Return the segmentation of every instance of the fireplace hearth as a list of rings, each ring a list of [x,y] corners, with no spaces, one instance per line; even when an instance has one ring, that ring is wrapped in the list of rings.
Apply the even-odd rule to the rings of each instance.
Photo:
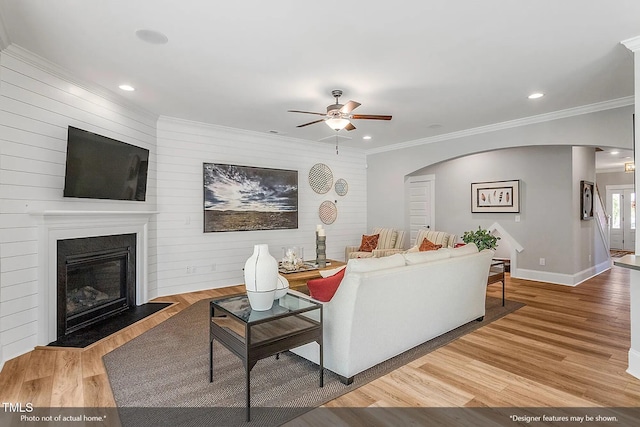
[[[136,305],[136,234],[126,234],[57,240],[57,338],[59,339],[78,330],[95,325]]]

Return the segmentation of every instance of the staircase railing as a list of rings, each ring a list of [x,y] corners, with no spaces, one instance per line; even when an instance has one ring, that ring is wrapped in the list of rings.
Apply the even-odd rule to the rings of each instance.
[[[601,194],[596,183],[595,189],[597,196],[595,200],[594,212],[597,220],[598,225],[607,253],[609,253],[610,249],[610,228],[611,218],[606,211],[605,205],[602,198]]]

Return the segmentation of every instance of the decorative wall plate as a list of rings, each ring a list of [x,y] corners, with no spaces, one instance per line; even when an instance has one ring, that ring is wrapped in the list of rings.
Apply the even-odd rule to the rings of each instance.
[[[323,201],[319,208],[319,217],[324,224],[332,224],[336,220],[337,216],[337,208],[334,202],[328,201]]]
[[[345,196],[347,194],[348,190],[348,185],[347,181],[341,178],[335,181],[335,190],[337,194],[341,196]]]
[[[328,192],[332,188],[333,184],[333,175],[331,169],[326,165],[322,163],[318,163],[313,166],[310,170],[309,175],[309,183],[311,187],[316,193],[323,194]]]

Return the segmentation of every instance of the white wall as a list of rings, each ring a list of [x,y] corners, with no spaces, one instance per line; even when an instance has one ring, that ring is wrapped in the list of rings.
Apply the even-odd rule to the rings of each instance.
[[[475,230],[479,225],[487,229],[496,222],[524,248],[514,261],[518,268],[512,271],[512,276],[566,284],[574,284],[582,280],[583,272],[607,258],[600,259],[595,255],[603,255],[602,251],[595,251],[603,245],[601,239],[595,242],[595,221],[579,221],[579,204],[574,206],[580,179],[591,180],[594,172],[594,148],[575,148],[564,146],[537,146],[512,148],[470,155],[444,162],[416,171],[415,175],[432,174],[436,177],[435,201],[437,229],[455,233],[461,236],[464,231]],[[470,183],[520,179],[520,213],[470,213]],[[591,254],[593,263],[576,265],[575,252]],[[540,266],[540,258],[545,258],[545,266]],[[584,237],[581,229],[585,229]]]
[[[155,210],[155,167],[156,117],[129,104],[109,92],[86,86],[53,65],[13,45],[0,52],[0,309],[0,339],[3,361],[33,349],[36,343],[38,309],[39,265],[37,219],[29,213],[50,210]],[[67,128],[71,125],[149,149],[151,153],[147,202],[124,202],[72,199],[64,199],[62,195],[65,167]]]
[[[572,147],[572,178],[571,182],[572,196],[571,219],[573,239],[572,247],[573,261],[573,272],[577,279],[576,283],[583,281],[595,274],[593,268],[605,264],[607,268],[610,267],[609,255],[604,241],[598,227],[597,219],[589,220],[581,220],[579,214],[581,206],[582,192],[580,185],[581,181],[595,182],[596,175],[595,170],[595,150],[591,147]],[[602,267],[600,267],[598,272],[602,271]]]
[[[628,368],[626,372],[640,379],[640,272],[636,269],[632,269],[630,273],[630,310],[631,332],[631,346],[628,355]],[[631,39],[622,42],[627,48],[633,52],[634,58],[634,80],[635,84],[634,93],[636,106],[640,103],[640,35]],[[635,131],[636,139],[640,137],[640,120],[636,116],[635,125]],[[636,150],[634,156],[634,161],[636,165],[640,165],[640,150]],[[640,174],[635,172],[635,189],[640,188]],[[640,239],[636,237],[635,250],[635,254],[640,254]],[[636,225],[640,219],[640,209],[636,209]]]
[[[283,246],[303,246],[306,259],[315,259],[315,228],[319,222],[318,207],[324,200],[337,201],[338,217],[332,225],[324,225],[327,236],[327,258],[343,260],[345,246],[358,243],[361,235],[366,232],[366,169],[364,152],[341,147],[338,156],[333,145],[292,139],[280,136],[232,129],[200,123],[162,117],[158,123],[158,195],[157,240],[149,244],[157,248],[157,257],[149,261],[156,264],[152,287],[157,296],[225,286],[243,283],[243,267],[255,244],[267,243],[273,256],[281,258]],[[299,200],[298,229],[233,232],[203,233],[203,187],[202,174],[203,162],[298,170]],[[325,194],[317,194],[310,187],[308,181],[309,170],[315,163],[324,163],[331,168],[335,180],[343,177],[349,184],[347,196],[338,196],[334,188]],[[187,266],[195,267],[195,272],[187,273]]]

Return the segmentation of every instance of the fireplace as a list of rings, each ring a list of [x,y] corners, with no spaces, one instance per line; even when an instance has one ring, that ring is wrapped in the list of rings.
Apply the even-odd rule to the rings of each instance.
[[[57,240],[57,335],[58,339],[75,331],[92,325],[136,305],[136,233],[115,235]]]

